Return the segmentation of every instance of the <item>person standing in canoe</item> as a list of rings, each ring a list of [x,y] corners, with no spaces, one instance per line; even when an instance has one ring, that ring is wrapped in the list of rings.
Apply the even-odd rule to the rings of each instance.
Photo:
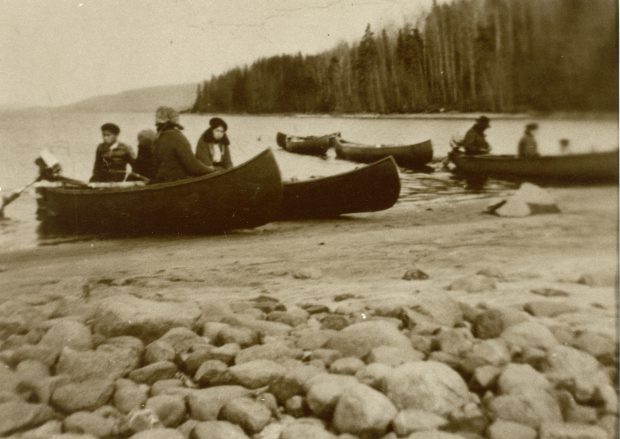
[[[219,117],[215,117],[209,120],[209,127],[201,136],[198,141],[196,149],[196,158],[206,165],[214,167],[217,170],[225,170],[233,167],[230,149],[230,143],[226,133],[228,128],[227,123]]]
[[[538,150],[537,143],[534,134],[538,129],[538,124],[534,123],[531,123],[526,125],[524,134],[519,142],[518,147],[518,156],[523,158],[539,157]]]
[[[138,154],[133,167],[133,171],[138,174],[151,180],[154,178],[153,153],[153,146],[154,142],[157,137],[157,133],[150,129],[146,129],[139,132],[137,136],[138,144]]]
[[[156,112],[156,124],[158,135],[154,143],[153,153],[154,173],[156,182],[164,182],[180,180],[206,174],[215,171],[215,167],[210,167],[204,164],[194,157],[193,151],[189,142],[182,132],[183,126],[179,124],[179,113],[171,107],[159,107]]]
[[[104,123],[101,128],[103,142],[97,146],[92,176],[90,182],[121,182],[125,180],[127,175],[127,165],[133,166],[136,158],[134,151],[131,147],[118,141],[118,137],[120,133],[120,129],[118,125],[111,123]]]
[[[487,116],[482,116],[477,119],[475,124],[468,130],[463,140],[461,145],[464,149],[466,154],[471,155],[488,154],[492,150],[486,139],[485,132],[490,126],[490,120]]]

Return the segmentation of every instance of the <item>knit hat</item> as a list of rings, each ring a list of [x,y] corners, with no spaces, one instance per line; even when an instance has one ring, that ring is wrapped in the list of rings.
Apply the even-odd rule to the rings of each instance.
[[[177,124],[179,123],[179,114],[174,108],[165,106],[160,106],[156,111],[156,124],[162,124],[170,122]]]
[[[530,123],[526,125],[526,130],[530,131],[533,130],[537,130],[539,127],[537,123]]]
[[[101,126],[101,131],[104,132],[108,132],[118,136],[120,133],[120,129],[118,125],[111,123],[106,123]]]
[[[219,127],[223,127],[226,132],[228,128],[228,127],[227,123],[222,119],[218,117],[215,117],[210,119],[209,124],[210,128],[215,129]]]

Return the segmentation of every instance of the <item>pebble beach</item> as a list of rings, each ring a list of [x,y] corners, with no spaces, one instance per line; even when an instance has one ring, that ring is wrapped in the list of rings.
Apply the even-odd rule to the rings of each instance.
[[[0,253],[0,436],[21,439],[57,438],[210,439],[402,438],[417,439],[598,439],[617,437],[618,410],[617,295],[617,188],[613,187],[549,188],[562,213],[503,219],[483,213],[489,199],[399,205],[388,211],[332,220],[279,223],[222,236],[82,241]]]

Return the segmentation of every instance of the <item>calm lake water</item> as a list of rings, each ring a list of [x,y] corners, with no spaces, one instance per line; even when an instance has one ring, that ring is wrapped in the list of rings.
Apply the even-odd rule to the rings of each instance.
[[[294,155],[281,150],[275,144],[276,131],[302,135],[309,135],[340,131],[345,139],[369,144],[386,143],[414,143],[430,138],[434,144],[435,157],[443,157],[448,153],[451,136],[463,135],[473,122],[473,117],[445,118],[366,118],[259,116],[226,116],[232,147],[233,160],[237,164],[249,159],[265,148],[274,150],[284,179],[299,179],[336,174],[350,170],[360,165],[338,160],[331,156],[327,159]],[[121,141],[135,146],[137,132],[153,126],[153,114],[148,113],[71,113],[37,112],[37,114],[17,113],[0,117],[0,186],[4,194],[36,178],[37,170],[33,162],[41,149],[48,148],[63,164],[64,175],[84,180],[89,179],[96,146],[100,141],[99,126],[106,122],[114,122],[121,126]],[[538,136],[540,153],[555,154],[559,151],[559,138],[570,138],[572,150],[578,152],[611,150],[618,148],[618,126],[614,119],[578,120],[538,119],[541,127]],[[7,250],[49,243],[49,238],[38,237],[36,232],[35,201],[32,194],[26,194],[6,209],[6,219],[0,222],[0,249]],[[403,187],[400,202],[428,202],[449,197],[454,200],[481,195],[471,193],[462,182],[454,179],[448,173],[416,174],[405,171],[401,173]],[[524,125],[532,120],[524,118],[494,118],[487,137],[495,153],[514,153]],[[208,125],[209,115],[181,115],[186,135],[193,145]],[[490,182],[483,194],[488,196],[503,190],[508,186],[500,182]]]

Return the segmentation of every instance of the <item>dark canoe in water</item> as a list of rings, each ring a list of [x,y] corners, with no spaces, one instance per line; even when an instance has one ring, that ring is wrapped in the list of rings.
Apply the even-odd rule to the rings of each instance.
[[[277,143],[279,146],[289,152],[306,155],[325,156],[331,145],[331,139],[339,136],[340,134],[336,133],[320,136],[310,136],[302,137],[289,135],[279,132],[276,137]]]
[[[96,188],[38,187],[39,220],[54,230],[140,234],[157,232],[178,233],[215,233],[232,229],[257,227],[274,219],[280,209],[282,197],[282,184],[279,169],[271,150],[266,150],[256,157],[241,165],[222,172],[189,179],[130,188]]]
[[[298,182],[285,182],[283,200],[279,218],[282,219],[334,217],[342,214],[377,211],[388,209],[396,203],[400,192],[400,180],[396,164],[392,158],[388,157],[370,165],[345,173],[327,177]]]
[[[366,145],[349,142],[337,138],[333,141],[337,157],[346,160],[364,163],[371,163],[385,157],[392,156],[399,166],[407,168],[421,168],[432,160],[433,156],[432,142],[429,140],[416,144],[395,146],[396,145]]]
[[[614,151],[565,155],[561,156],[545,156],[526,158],[522,158],[512,155],[491,155],[469,156],[459,152],[450,152],[449,157],[456,167],[455,172],[466,175],[483,177],[487,176],[504,177],[510,179],[540,181],[553,181],[565,183],[587,183],[618,182],[618,150]]]

